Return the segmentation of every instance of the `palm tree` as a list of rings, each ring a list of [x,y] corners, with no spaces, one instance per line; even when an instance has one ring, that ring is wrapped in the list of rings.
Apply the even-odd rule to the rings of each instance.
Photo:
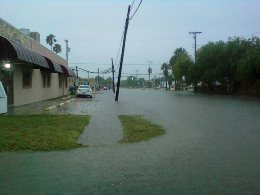
[[[51,51],[52,50],[52,46],[56,41],[55,36],[52,34],[51,34],[47,36],[46,39],[47,45],[48,43],[51,47]]]
[[[61,52],[62,48],[61,50],[61,45],[59,44],[55,44],[53,48],[53,50],[56,54]]]
[[[162,63],[161,70],[163,70],[163,74],[165,78],[166,84],[166,91],[167,89],[167,83],[169,80],[169,68],[170,68],[168,64],[164,63],[163,65]]]

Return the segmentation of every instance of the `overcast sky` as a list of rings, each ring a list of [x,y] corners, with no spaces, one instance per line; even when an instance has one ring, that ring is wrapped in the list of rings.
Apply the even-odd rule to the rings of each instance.
[[[175,49],[179,47],[184,47],[193,57],[194,51],[194,41],[188,31],[201,31],[197,38],[198,48],[210,41],[226,40],[230,36],[243,36],[249,39],[253,33],[256,37],[260,35],[260,0],[143,0],[139,10],[130,22],[127,37],[123,73],[147,73],[148,65],[148,61],[152,61],[151,67],[154,73],[160,73],[160,67],[164,62],[168,62]],[[104,70],[110,67],[112,57],[116,60],[117,55],[123,31],[128,6],[134,0],[39,0],[0,0],[0,17],[17,28],[27,28],[33,31],[38,31],[41,35],[41,43],[50,49],[45,40],[47,35],[51,33],[55,35],[59,44],[61,44],[63,50],[60,56],[65,58],[65,43],[64,39],[68,39],[71,50],[69,54],[69,66],[73,68],[76,64],[80,67],[91,71]],[[136,0],[131,15],[141,0]],[[83,72],[79,74],[84,77],[87,75]]]

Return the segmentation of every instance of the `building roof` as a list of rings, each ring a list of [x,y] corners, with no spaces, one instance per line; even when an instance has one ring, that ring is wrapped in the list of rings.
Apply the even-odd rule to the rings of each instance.
[[[30,63],[43,68],[49,69],[49,66],[45,58],[42,56],[26,48],[17,42],[16,42],[0,36],[0,59],[5,60],[20,60],[25,62]]]
[[[75,77],[76,75],[74,71],[65,66],[59,64],[53,61],[48,58],[37,53],[23,46],[19,43],[15,41],[0,36],[0,60],[19,61],[21,61],[32,64],[37,67],[40,68],[49,69],[50,71],[63,74],[69,77]]]

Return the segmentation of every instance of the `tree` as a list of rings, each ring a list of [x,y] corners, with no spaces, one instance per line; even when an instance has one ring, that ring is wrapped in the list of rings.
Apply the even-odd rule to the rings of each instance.
[[[55,44],[53,48],[53,50],[56,54],[61,52],[62,48],[61,50],[61,45],[59,44]]]
[[[260,59],[259,55],[260,51],[260,39],[256,37],[252,37],[251,39],[245,39],[237,37],[233,38],[229,38],[228,42],[219,41],[215,43],[211,42],[205,45],[198,51],[197,55],[198,69],[200,73],[200,79],[202,83],[206,85],[209,89],[214,90],[214,88],[221,86],[221,90],[236,92],[240,90],[246,90],[250,89],[252,90],[259,89],[260,85]]]
[[[134,76],[128,76],[127,79],[127,85],[130,87],[137,87],[138,83],[137,85],[138,82],[136,77]]]
[[[145,79],[143,78],[138,78],[137,82],[138,86],[138,87],[143,88],[145,85]]]
[[[208,89],[213,90],[213,85],[220,80],[220,75],[221,75],[219,66],[225,66],[222,62],[223,60],[225,44],[221,41],[215,43],[211,42],[202,47],[197,53],[197,61],[198,67],[199,65],[198,71],[200,71],[200,80],[206,85]]]
[[[56,42],[55,36],[52,34],[51,34],[47,36],[46,39],[47,45],[48,43],[51,47],[51,51],[52,49],[53,44]]]
[[[174,52],[174,53],[170,60],[170,66],[172,70],[172,77],[175,82],[175,86],[177,90],[181,84],[182,87],[184,83],[190,84],[194,83],[195,86],[195,74],[194,70],[195,70],[194,64],[191,58],[191,57],[184,48],[177,48]]]
[[[163,74],[165,78],[166,86],[166,91],[167,89],[167,84],[171,79],[169,73],[170,65],[165,63],[161,65],[161,70],[163,70]]]

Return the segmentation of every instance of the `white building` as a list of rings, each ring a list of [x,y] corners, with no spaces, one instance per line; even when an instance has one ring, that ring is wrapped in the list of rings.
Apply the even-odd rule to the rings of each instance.
[[[8,105],[16,106],[35,102],[58,97],[63,96],[68,94],[68,77],[73,77],[77,75],[70,69],[68,67],[67,61],[62,58],[43,46],[38,42],[27,36],[11,25],[1,19],[0,20],[0,81],[2,82],[8,97]],[[11,65],[9,68],[7,64]]]

